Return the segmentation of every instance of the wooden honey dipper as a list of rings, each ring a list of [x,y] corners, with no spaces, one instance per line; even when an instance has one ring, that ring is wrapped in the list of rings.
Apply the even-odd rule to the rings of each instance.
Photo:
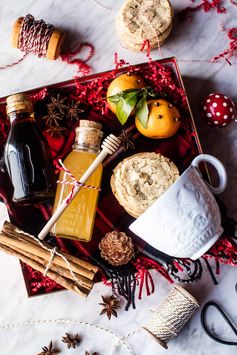
[[[121,141],[120,139],[112,134],[111,134],[107,137],[106,137],[101,146],[102,150],[100,153],[86,171],[81,178],[79,182],[80,184],[75,186],[73,193],[70,193],[63,201],[61,205],[57,208],[55,212],[46,224],[38,235],[39,240],[43,240],[49,232],[52,227],[57,221],[65,210],[70,204],[76,196],[82,187],[93,173],[99,165],[105,158],[108,154],[112,154],[119,148]]]

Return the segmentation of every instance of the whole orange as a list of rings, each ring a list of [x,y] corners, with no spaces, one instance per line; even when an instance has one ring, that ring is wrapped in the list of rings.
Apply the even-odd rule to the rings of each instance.
[[[159,99],[157,100],[151,100],[147,102],[149,112],[148,117],[147,126],[145,129],[140,122],[137,116],[135,118],[135,123],[137,128],[140,133],[149,138],[157,139],[158,138],[167,138],[173,136],[178,130],[180,128],[181,122],[180,118],[181,116],[178,110],[174,105],[167,101],[163,99]]]
[[[130,89],[141,89],[146,86],[146,85],[143,79],[138,75],[131,73],[125,73],[115,78],[110,84],[108,88],[107,95],[107,101],[110,108],[113,113],[116,113],[116,104],[108,100],[108,97],[115,95],[123,91]]]

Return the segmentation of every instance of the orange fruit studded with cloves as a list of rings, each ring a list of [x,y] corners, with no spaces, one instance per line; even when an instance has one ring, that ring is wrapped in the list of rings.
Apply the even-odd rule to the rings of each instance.
[[[146,85],[143,79],[139,75],[131,73],[125,73],[115,78],[110,84],[108,88],[107,94],[107,98],[111,96],[113,96],[119,93],[129,89],[141,89],[145,87],[146,87]],[[116,114],[116,104],[107,100],[109,107],[112,112]]]
[[[171,103],[163,99],[156,100],[151,100],[147,102],[149,114],[148,115],[147,125],[146,128],[141,124],[137,116],[135,118],[135,123],[137,128],[140,133],[149,138],[157,139],[158,138],[167,138],[175,135],[180,127],[181,123],[181,116],[177,108]]]

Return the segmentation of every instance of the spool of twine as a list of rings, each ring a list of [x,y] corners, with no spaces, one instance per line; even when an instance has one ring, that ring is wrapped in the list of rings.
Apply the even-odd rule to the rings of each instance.
[[[91,68],[87,63],[93,55],[94,51],[93,45],[87,42],[77,43],[74,48],[65,52],[64,54],[61,54],[63,42],[65,37],[65,33],[55,27],[51,24],[47,24],[42,20],[35,20],[31,14],[29,14],[24,17],[19,17],[15,22],[12,28],[11,41],[12,46],[19,49],[24,53],[21,58],[14,62],[0,66],[0,70],[12,67],[20,63],[30,53],[40,57],[46,58],[51,60],[55,60],[60,57],[61,60],[67,63],[78,67],[77,73],[79,73],[78,76],[89,75]],[[85,48],[87,49],[88,53],[85,59],[74,58]]]
[[[168,349],[167,343],[173,338],[177,336],[180,331],[188,321],[191,317],[197,308],[199,308],[199,304],[197,300],[183,288],[179,286],[174,286],[174,288],[170,291],[168,295],[161,304],[158,309],[153,312],[153,316],[149,323],[142,327],[145,330],[156,339],[157,342],[165,348]]]
[[[11,42],[13,47],[17,48],[26,53],[30,52],[40,57],[45,57],[48,59],[54,60],[58,58],[60,54],[61,49],[64,38],[64,33],[57,29],[51,24],[47,24],[42,20],[35,20],[32,15],[29,14],[24,17],[19,17],[15,22],[12,29]]]

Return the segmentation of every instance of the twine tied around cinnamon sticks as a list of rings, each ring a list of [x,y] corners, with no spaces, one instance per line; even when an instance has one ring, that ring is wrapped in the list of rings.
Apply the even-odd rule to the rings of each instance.
[[[55,256],[56,255],[57,255],[63,259],[67,265],[70,272],[74,280],[78,285],[82,286],[82,282],[78,279],[73,271],[69,261],[68,260],[63,254],[58,251],[57,252],[57,247],[51,248],[47,247],[46,244],[41,241],[32,235],[29,234],[21,231],[21,233],[23,233],[27,236],[31,238],[37,242],[42,248],[50,252],[50,258],[44,272],[44,276],[46,276],[49,270]]]
[[[45,271],[43,275],[46,276],[47,276],[47,274],[49,270],[51,264],[56,253],[57,247],[55,247],[50,251],[51,255],[49,261],[46,267]]]
[[[0,250],[11,255],[16,257],[34,269],[46,275],[65,288],[84,296],[87,296],[91,290],[94,284],[93,280],[98,268],[87,262],[68,254],[61,252],[36,238],[36,237],[21,230],[9,222],[4,222],[3,228],[0,234]]]

